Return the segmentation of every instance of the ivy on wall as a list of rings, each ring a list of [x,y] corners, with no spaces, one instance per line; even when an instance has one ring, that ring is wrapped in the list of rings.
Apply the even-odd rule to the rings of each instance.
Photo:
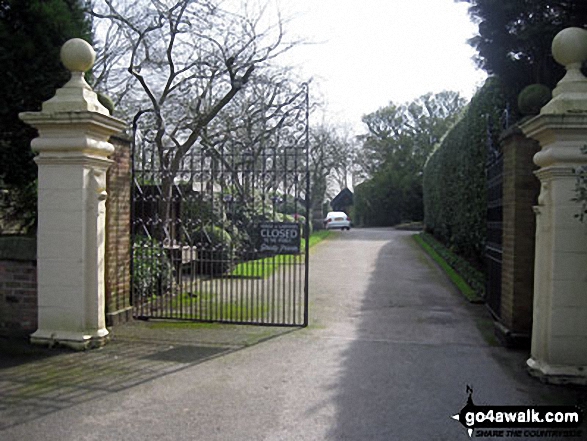
[[[575,196],[572,200],[578,203],[579,207],[579,212],[574,216],[582,222],[587,222],[587,166],[582,166],[575,169],[576,179]],[[587,144],[582,146],[581,150],[583,154],[587,154]]]
[[[438,147],[429,158],[424,169],[423,184],[424,216],[427,231],[432,234],[454,252],[464,257],[478,267],[482,267],[486,233],[486,214],[487,208],[485,167],[486,167],[488,136],[488,120],[498,121],[506,106],[506,99],[500,82],[495,78],[489,78],[484,85],[472,99],[463,116],[446,135]],[[499,134],[493,133],[494,138]]]

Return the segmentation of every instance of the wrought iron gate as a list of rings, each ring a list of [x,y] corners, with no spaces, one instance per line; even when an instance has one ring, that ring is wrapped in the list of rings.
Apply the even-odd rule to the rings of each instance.
[[[161,161],[152,147],[135,145],[133,154],[132,239],[132,301],[135,318],[149,318],[285,326],[306,326],[308,322],[309,224],[308,117],[308,93],[305,84],[280,117],[279,124],[246,145],[236,134],[224,133],[215,142],[209,137],[193,147],[183,158],[180,167],[173,173],[161,166]]]
[[[490,160],[492,161],[487,165],[487,184],[488,188],[487,213],[487,236],[485,253],[487,269],[486,304],[491,310],[493,314],[499,317],[501,308],[502,258],[503,258],[502,241],[503,224],[502,220],[503,204],[502,198],[503,166],[503,156],[500,154]]]
[[[488,123],[487,144],[488,149],[487,154],[486,172],[487,180],[487,230],[485,251],[486,269],[486,287],[485,300],[488,307],[496,317],[501,317],[502,270],[503,252],[502,244],[503,224],[503,153],[499,145],[494,139],[493,126],[490,119]],[[507,127],[507,118],[505,125]]]

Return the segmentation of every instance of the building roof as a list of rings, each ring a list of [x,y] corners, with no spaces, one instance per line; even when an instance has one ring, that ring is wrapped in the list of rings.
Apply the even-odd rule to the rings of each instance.
[[[344,208],[353,205],[353,194],[348,188],[344,188],[344,189],[340,191],[338,195],[332,200],[330,204],[333,210],[338,211],[343,211]]]

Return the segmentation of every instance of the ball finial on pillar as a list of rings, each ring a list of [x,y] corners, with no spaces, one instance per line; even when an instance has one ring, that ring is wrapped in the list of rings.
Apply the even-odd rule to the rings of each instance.
[[[552,45],[552,52],[553,56],[557,62],[565,67],[567,72],[557,85],[553,92],[553,99],[541,109],[541,114],[561,114],[568,113],[587,112],[587,78],[582,74],[581,69],[582,64],[587,58],[587,30],[576,27],[571,27],[562,30],[554,37]]]
[[[564,29],[557,34],[553,40],[552,47],[552,52],[555,59],[558,63],[564,66],[568,66],[577,63],[581,63],[587,59],[587,30],[575,27],[573,27]]]
[[[85,72],[89,70],[93,67],[96,55],[94,50],[90,44],[83,40],[78,38],[74,38],[67,41],[62,47],[60,53],[60,57],[63,65],[70,71],[71,77],[67,83],[57,90],[55,96],[42,104],[43,112],[51,114],[62,112],[78,112],[87,111],[100,113],[106,115],[110,115],[110,112],[100,103],[96,94],[85,80]]]
[[[91,45],[85,41],[79,38],[69,39],[62,47],[60,54],[61,60],[64,66],[71,72],[85,72],[92,68],[95,60],[95,52]]]

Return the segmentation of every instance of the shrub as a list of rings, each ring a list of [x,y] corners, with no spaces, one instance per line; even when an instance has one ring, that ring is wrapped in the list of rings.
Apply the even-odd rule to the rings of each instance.
[[[196,246],[201,237],[202,230],[204,225],[216,225],[228,222],[224,207],[224,204],[220,195],[211,195],[188,191],[183,191],[180,196],[181,198],[181,208],[179,218],[183,236],[181,240]]]
[[[203,227],[200,233],[202,237],[202,243],[197,252],[198,260],[198,268],[200,273],[210,275],[219,275],[224,273],[232,267],[234,259],[234,251],[232,237],[228,232],[219,226],[212,225],[208,225]]]
[[[235,262],[259,258],[254,251],[258,240],[258,226],[260,222],[296,222],[301,225],[302,235],[306,218],[294,210],[303,208],[300,202],[293,204],[294,197],[283,197],[292,203],[284,204],[281,195],[271,194],[264,195],[256,194],[254,200],[244,202],[227,187],[223,195],[219,194],[207,195],[186,190],[181,193],[181,208],[180,213],[181,241],[197,248],[197,271],[202,274],[213,275],[220,275],[230,270]],[[293,212],[289,214],[277,211],[283,208]],[[229,200],[224,198],[229,194],[233,197]],[[272,198],[276,198],[276,204],[272,203]]]
[[[520,112],[526,115],[536,115],[540,113],[541,108],[549,102],[552,98],[552,92],[547,86],[540,84],[532,84],[525,87],[520,93],[518,97],[518,108]]]
[[[277,211],[287,214],[291,215],[298,214],[305,214],[306,210],[305,204],[301,202],[296,200],[292,195],[288,197],[284,198],[282,202],[276,207]]]
[[[580,205],[579,212],[573,216],[583,222],[587,221],[587,166],[579,166],[574,171],[576,175],[575,196],[572,201],[576,202]],[[587,145],[585,145],[581,148],[582,154],[587,154]]]
[[[132,280],[134,296],[147,297],[166,292],[171,289],[173,282],[173,270],[170,259],[161,243],[153,239],[138,235],[134,237],[132,264],[133,262],[133,280]]]
[[[296,222],[296,219],[292,215],[281,213],[277,213],[276,212],[274,221],[277,222],[285,222],[292,223]]]
[[[300,233],[302,240],[303,241],[306,236],[305,232],[306,224],[306,217],[302,215],[296,215],[298,216],[294,216],[294,217],[300,225],[300,229],[301,233]],[[312,223],[308,223],[308,237],[312,235],[313,231],[313,228]]]

